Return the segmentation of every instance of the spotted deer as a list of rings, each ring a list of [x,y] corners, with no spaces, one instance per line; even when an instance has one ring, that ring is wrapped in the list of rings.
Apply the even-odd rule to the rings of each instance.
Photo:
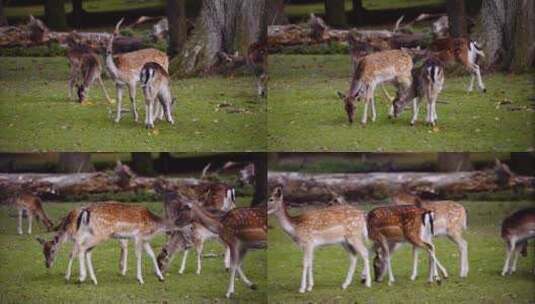
[[[313,275],[313,267],[314,251],[316,247],[334,244],[339,244],[349,253],[350,263],[346,278],[342,285],[342,289],[346,289],[351,284],[357,262],[357,254],[361,256],[364,262],[364,278],[366,287],[371,287],[371,281],[368,256],[368,250],[365,244],[367,237],[367,231],[365,213],[357,208],[347,205],[331,206],[305,212],[297,216],[289,216],[281,187],[276,187],[268,201],[268,214],[274,214],[279,221],[282,228],[304,252],[301,285],[299,290],[300,294],[312,290],[314,284]]]
[[[404,94],[400,94],[393,102],[394,113],[393,117],[398,117],[408,102],[412,100],[412,105],[413,115],[410,123],[413,127],[417,120],[419,103],[424,99],[426,100],[427,112],[426,122],[430,125],[435,126],[438,118],[436,110],[436,105],[438,96],[442,90],[444,83],[444,65],[440,59],[433,57],[428,57],[420,67],[413,69],[412,74],[412,78],[413,80],[409,88]]]
[[[174,122],[172,115],[172,110],[175,100],[172,96],[170,88],[170,78],[166,70],[162,66],[155,62],[149,62],[144,64],[140,72],[140,76],[139,76],[145,100],[145,109],[146,117],[145,122],[146,128],[150,129],[154,128],[154,118],[153,114],[160,115],[154,112],[157,110],[156,104],[160,104],[164,114],[168,122],[173,126]]]
[[[92,260],[92,251],[94,247],[109,239],[134,239],[137,270],[137,279],[140,284],[144,283],[141,270],[142,253],[143,249],[149,255],[153,262],[155,273],[159,280],[163,282],[164,278],[158,267],[155,255],[149,242],[157,234],[176,229],[174,225],[165,219],[163,219],[152,213],[145,207],[109,201],[107,202],[96,203],[80,209],[76,222],[76,230],[74,238],[75,242],[72,255],[78,256],[80,265],[80,272],[79,281],[84,282],[86,278],[86,265],[91,279],[96,286],[97,280],[94,271]]]
[[[440,282],[440,275],[437,270],[437,265],[445,278],[447,274],[435,255],[435,248],[432,242],[433,228],[433,212],[416,206],[409,205],[405,206],[400,206],[378,207],[370,211],[367,216],[367,222],[369,237],[374,243],[374,247],[376,254],[373,265],[376,281],[382,281],[386,271],[388,274],[388,284],[390,285],[395,281],[392,270],[391,261],[391,255],[395,249],[396,244],[405,241],[409,242],[412,246],[426,250],[428,253],[430,262],[428,282],[436,281]]]
[[[46,268],[51,268],[55,261],[61,247],[65,242],[69,241],[74,242],[77,235],[77,221],[81,208],[77,208],[70,211],[61,221],[58,226],[53,229],[57,231],[53,239],[46,241],[38,236],[37,240],[43,247],[43,252],[45,259],[45,264]],[[121,251],[121,255],[119,267],[122,275],[126,275],[127,267],[127,260],[128,240],[124,239],[119,240]],[[72,265],[74,259],[76,255],[76,253],[73,248],[69,255],[67,270],[64,278],[68,281],[70,280]]]
[[[176,221],[177,226],[181,227],[190,224],[195,221],[202,223],[211,232],[216,233],[230,250],[230,280],[226,295],[229,299],[235,291],[235,280],[236,272],[247,286],[252,289],[257,289],[256,285],[246,277],[241,267],[243,259],[249,249],[265,249],[267,246],[267,218],[265,208],[260,207],[246,208],[236,208],[231,210],[220,219],[212,217],[202,206],[191,202],[187,202],[180,207],[179,215]]]
[[[516,267],[519,254],[522,253],[525,257],[527,254],[527,246],[528,240],[535,238],[535,208],[526,208],[517,211],[511,215],[505,218],[502,224],[501,235],[502,239],[505,241],[506,247],[506,257],[503,269],[501,274],[502,276],[509,275],[516,271]]]
[[[136,91],[136,84],[139,80],[140,72],[144,64],[150,62],[157,62],[166,72],[168,69],[169,61],[165,53],[153,48],[144,49],[136,51],[121,54],[113,56],[113,42],[118,34],[120,26],[124,19],[121,19],[117,24],[108,42],[106,49],[106,66],[113,81],[115,82],[117,91],[117,112],[115,122],[117,123],[121,120],[122,99],[124,88],[127,87],[131,102],[133,117],[136,122],[138,121],[138,114],[135,101]],[[157,109],[156,113],[162,113]]]
[[[463,238],[463,233],[467,228],[467,214],[465,208],[461,204],[451,201],[427,201],[420,199],[420,197],[406,191],[402,191],[395,193],[392,197],[392,203],[396,205],[414,205],[433,212],[433,236],[447,236],[451,241],[455,243],[458,248],[460,261],[460,278],[467,277],[469,269],[468,258],[468,242]],[[418,251],[413,246],[413,271],[410,279],[414,281],[417,275],[418,259]]]
[[[43,208],[41,200],[38,196],[22,191],[24,192],[15,193],[9,200],[11,204],[18,210],[18,221],[17,230],[18,234],[22,235],[23,233],[22,225],[23,217],[24,213],[26,213],[28,220],[28,228],[27,233],[30,234],[32,233],[32,221],[35,216],[47,229],[47,231],[51,231],[53,227],[53,223],[49,218]]]
[[[364,108],[361,122],[364,126],[367,122],[368,112],[368,105],[371,105],[371,118],[373,122],[376,118],[374,95],[375,87],[382,83],[393,82],[398,90],[398,95],[406,90],[410,87],[412,80],[411,72],[413,65],[411,56],[406,52],[399,50],[389,50],[387,51],[377,52],[363,57],[358,61],[358,65],[354,69],[350,87],[346,95],[338,91],[337,93],[340,99],[342,99],[349,122],[352,124],[355,110],[354,100],[364,99]],[[393,112],[391,107],[390,112]]]

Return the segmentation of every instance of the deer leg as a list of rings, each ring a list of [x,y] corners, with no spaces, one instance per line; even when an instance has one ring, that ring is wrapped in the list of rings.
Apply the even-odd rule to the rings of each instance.
[[[245,275],[241,267],[243,260],[247,252],[247,249],[245,248],[241,248],[239,254],[239,262],[237,268],[238,273],[243,282],[250,288],[253,289],[253,290],[257,288],[255,284],[250,281]]]
[[[75,245],[74,245],[69,255],[69,257],[66,274],[65,275],[65,280],[68,281],[70,280],[71,272],[72,268],[72,264],[75,257],[76,256],[78,255],[78,247]]]
[[[129,95],[131,102],[132,109],[134,121],[137,122],[138,120],[138,113],[136,107],[136,103],[135,99],[136,93],[136,84],[134,83],[130,83],[128,86]]]
[[[363,111],[361,122],[362,125],[366,125],[367,121],[368,104],[370,101],[371,100],[367,97],[366,97],[364,102],[364,106]]]
[[[117,84],[116,86],[117,98],[117,111],[115,121],[118,124],[121,118],[122,106],[122,100],[124,87],[121,85]]]
[[[464,240],[460,234],[461,233],[457,233],[447,236],[457,245],[460,257],[460,277],[463,278],[467,276],[468,272],[468,253],[467,249],[468,245],[466,240]]]
[[[303,259],[303,268],[302,272],[301,285],[299,291],[300,293],[304,293],[306,290],[307,277],[308,271],[308,267],[309,259],[308,257],[310,250],[308,247],[304,247],[306,248],[303,248],[304,252]]]
[[[165,114],[167,122],[168,121],[173,126],[174,122],[172,115],[172,97],[169,91],[167,89],[164,93],[159,96],[160,104],[163,109],[163,113],[161,114]]]
[[[86,272],[85,253],[85,249],[83,248],[78,248],[79,268],[79,281],[80,283],[85,281],[87,275]],[[80,245],[76,245],[74,246],[78,246]]]
[[[187,259],[189,251],[187,248],[184,252],[182,260],[180,269],[179,270],[179,274],[183,274],[185,270]]]
[[[414,126],[417,120],[418,116],[419,109],[418,98],[413,98],[412,103],[413,115],[411,121],[411,126]]]
[[[431,97],[431,102],[430,100],[431,106],[431,111],[430,115],[431,121],[432,126],[436,126],[436,121],[437,117],[436,112],[436,99],[435,97]]]
[[[312,248],[309,255],[308,270],[308,278],[307,276],[308,281],[307,291],[311,291],[313,287],[314,283],[313,276],[313,266],[314,252],[313,248]]]
[[[367,287],[371,287],[371,278],[369,260],[369,254],[368,249],[365,245],[363,241],[359,239],[354,242],[354,246],[358,254],[362,257],[364,266],[363,269],[363,273],[365,273],[365,286]]]
[[[229,286],[227,291],[226,296],[228,299],[234,293],[235,281],[235,277],[238,266],[240,261],[239,260],[239,252],[237,244],[233,244],[231,247],[231,260],[230,279]]]
[[[144,284],[141,267],[142,267],[142,255],[143,245],[141,240],[137,239],[135,239],[135,246],[136,266],[136,275],[137,279],[140,284]]]
[[[28,234],[31,234],[32,232],[32,228],[33,214],[29,211],[27,211],[28,223]]]
[[[106,99],[109,103],[112,103],[112,101],[108,94],[108,93],[105,87],[102,79],[100,75],[98,75],[97,78],[98,82],[102,89]]]
[[[373,96],[372,95],[371,102],[371,113],[372,117],[371,115],[372,122],[375,122],[376,118],[376,113],[375,100]]]
[[[158,266],[157,260],[152,248],[149,242],[145,241],[143,244],[145,251],[149,256],[151,259],[152,260],[155,273],[159,280],[163,282],[164,280],[164,278]]]
[[[201,273],[202,263],[202,255],[204,244],[204,240],[200,240],[200,242],[195,246],[197,257],[197,267],[196,274],[200,274]]]
[[[20,235],[24,234],[23,233],[22,228],[23,212],[24,212],[22,208],[21,208],[19,209],[18,210],[18,218],[17,233]]]
[[[510,273],[514,273],[516,270],[517,263],[520,253],[521,249],[522,251],[523,244],[521,243],[516,246],[516,247],[513,254],[513,260],[511,269]]]
[[[226,268],[227,272],[230,267],[230,250],[228,246],[225,246],[225,253],[224,260],[225,270]]]
[[[416,279],[418,270],[418,248],[414,246],[413,245],[412,251],[413,261],[413,265],[411,277],[410,279],[414,281]]]
[[[121,255],[120,262],[120,267],[121,275],[125,276],[127,271],[127,266],[128,246],[128,241],[126,240],[120,240]]]
[[[94,284],[97,285],[98,283],[95,275],[93,266],[92,261],[92,248],[91,248],[86,251],[86,262],[90,277]]]
[[[516,247],[516,241],[513,237],[513,239],[509,240],[506,250],[507,250],[505,263],[501,275],[504,276],[509,273],[510,273],[510,265],[509,267],[511,256]]]
[[[151,96],[150,99],[146,102],[145,107],[145,112],[146,116],[145,123],[146,128],[150,129],[154,128],[152,113],[153,109],[154,100]]]
[[[473,64],[473,68],[477,78],[478,83],[478,87],[484,92],[486,92],[486,89],[484,84],[482,80],[480,69],[479,65],[475,64]]]
[[[470,75],[471,79],[470,79],[468,88],[467,89],[468,92],[472,92],[473,91],[473,87],[475,79],[475,73],[472,71],[470,71]]]

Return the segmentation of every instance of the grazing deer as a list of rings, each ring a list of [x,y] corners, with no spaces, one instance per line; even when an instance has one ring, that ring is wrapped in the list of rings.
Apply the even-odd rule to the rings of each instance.
[[[137,279],[140,284],[144,283],[141,270],[142,253],[143,248],[152,259],[156,275],[160,281],[165,280],[158,267],[155,255],[149,242],[156,234],[176,229],[172,224],[150,212],[147,208],[144,207],[118,203],[109,201],[91,205],[87,207],[81,208],[76,221],[75,243],[72,255],[78,255],[80,266],[80,272],[79,281],[82,282],[86,280],[86,264],[92,281],[96,286],[97,280],[94,271],[92,260],[92,249],[96,246],[105,241],[112,238],[117,239],[133,239],[135,246],[135,252],[137,263]]]
[[[248,65],[253,69],[256,77],[257,91],[258,96],[263,98],[267,97],[267,84],[268,80],[267,69],[267,58],[268,54],[267,45],[258,42],[254,42],[256,43],[251,44],[248,49],[247,60]]]
[[[70,211],[62,220],[58,226],[53,229],[57,232],[53,239],[48,241],[38,237],[37,240],[43,247],[43,253],[45,257],[45,266],[48,268],[52,268],[60,248],[64,242],[69,241],[75,242],[76,234],[77,236],[77,221],[81,208],[77,208]],[[122,275],[126,275],[127,267],[127,250],[128,240],[124,239],[120,239],[121,255],[119,267]],[[68,282],[70,279],[73,260],[77,254],[74,246],[73,249],[69,255],[69,259],[65,278]]]
[[[412,100],[413,114],[410,124],[414,126],[417,120],[418,114],[418,105],[421,100],[425,98],[427,101],[427,115],[426,122],[434,127],[438,118],[436,111],[436,104],[438,96],[442,90],[444,82],[444,67],[442,61],[434,57],[430,57],[425,60],[421,66],[412,71],[413,80],[408,90],[403,94],[398,95],[398,98],[393,101],[394,113],[394,117],[398,117],[407,103]]]
[[[367,231],[365,213],[358,209],[349,205],[340,205],[327,207],[305,212],[297,216],[290,216],[287,211],[287,207],[283,199],[283,195],[281,187],[276,187],[268,201],[268,214],[274,214],[278,219],[282,228],[304,252],[302,277],[299,292],[311,291],[314,285],[313,274],[313,263],[314,251],[316,247],[333,244],[341,244],[349,254],[350,262],[346,279],[342,285],[342,289],[346,289],[351,284],[357,261],[357,253],[364,259],[364,277],[366,286],[370,288],[371,284],[368,255],[368,250],[364,242],[367,237]]]
[[[159,103],[163,109],[163,111],[168,122],[172,125],[175,123],[172,117],[172,108],[175,102],[175,98],[172,98],[170,87],[170,79],[168,73],[162,66],[155,62],[149,62],[144,64],[140,72],[140,76],[139,76],[145,99],[145,109],[146,115],[145,124],[147,128],[154,128],[154,119],[153,114],[157,109],[155,103]]]
[[[17,230],[18,234],[23,235],[22,224],[23,218],[23,214],[26,213],[28,220],[28,228],[27,233],[30,234],[32,233],[32,221],[35,216],[47,229],[47,231],[51,231],[53,227],[53,223],[51,221],[48,217],[42,206],[41,199],[37,196],[30,193],[23,192],[15,194],[10,198],[10,202],[18,211],[18,223]]]
[[[236,272],[248,287],[252,289],[256,289],[256,285],[246,277],[242,270],[241,265],[244,257],[249,249],[265,249],[267,246],[267,220],[265,208],[260,207],[246,208],[236,208],[229,211],[226,215],[219,219],[213,217],[202,207],[197,204],[190,202],[185,202],[181,207],[176,223],[179,227],[191,224],[192,222],[197,221],[201,223],[212,232],[217,234],[222,241],[230,248],[230,281],[226,296],[228,299],[234,293],[235,287],[234,287]]]
[[[113,42],[119,31],[119,28],[124,19],[121,19],[117,24],[108,42],[106,50],[106,66],[113,81],[115,82],[117,91],[117,112],[115,122],[117,123],[121,120],[122,99],[124,88],[127,87],[131,102],[134,120],[138,122],[138,114],[135,101],[136,91],[136,84],[139,79],[141,69],[146,62],[156,62],[167,72],[169,62],[166,54],[156,49],[151,48],[125,53],[113,56],[112,51]]]
[[[527,208],[520,210],[505,218],[502,224],[501,235],[506,244],[506,257],[504,266],[501,274],[502,276],[509,275],[516,271],[517,260],[520,252],[525,256],[527,255],[527,244],[528,240],[535,238],[535,208]]]
[[[352,123],[355,109],[353,102],[356,99],[364,99],[364,109],[361,122],[364,126],[367,121],[368,104],[371,104],[372,118],[374,122],[376,118],[374,95],[375,87],[382,83],[389,82],[393,82],[398,89],[398,95],[410,87],[412,80],[411,72],[413,65],[412,58],[408,53],[398,50],[391,50],[374,53],[366,56],[357,61],[358,66],[354,67],[354,70],[350,87],[346,95],[337,91],[339,98],[343,100],[349,123]]]
[[[424,201],[417,196],[406,191],[402,191],[392,195],[392,202],[396,205],[414,205],[433,212],[433,226],[434,236],[446,236],[457,245],[460,258],[460,278],[466,278],[469,270],[468,257],[468,243],[463,237],[463,231],[467,229],[467,216],[465,208],[461,204],[451,201]],[[417,275],[418,259],[418,251],[413,246],[413,271],[411,276],[411,280],[415,279]]]
[[[403,241],[408,241],[415,247],[428,251],[430,262],[429,276],[428,281],[432,282],[435,280],[440,282],[440,276],[437,270],[437,265],[445,278],[447,274],[439,262],[435,255],[435,249],[432,243],[433,228],[433,212],[416,206],[400,206],[378,207],[369,212],[367,218],[369,237],[374,242],[374,246],[376,253],[374,260],[374,270],[376,281],[382,281],[386,270],[388,273],[389,279],[388,284],[391,285],[395,280],[392,272],[391,261],[391,254],[395,249],[396,244]]]

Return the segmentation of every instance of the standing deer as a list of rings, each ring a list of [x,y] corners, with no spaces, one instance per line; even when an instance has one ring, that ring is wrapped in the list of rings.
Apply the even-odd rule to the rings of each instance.
[[[376,116],[374,94],[376,86],[382,83],[389,82],[393,82],[398,89],[398,96],[410,87],[412,80],[411,72],[413,65],[411,56],[406,52],[399,50],[390,50],[375,53],[365,56],[357,61],[358,66],[354,68],[351,84],[347,94],[337,92],[339,98],[343,100],[349,123],[353,123],[355,107],[353,103],[354,100],[364,99],[364,108],[361,122],[364,126],[367,122],[368,112],[368,104],[370,104],[372,113],[371,119],[375,122]]]
[[[53,227],[53,223],[51,221],[48,217],[42,206],[41,199],[38,197],[30,193],[23,192],[15,194],[10,198],[10,202],[18,211],[18,223],[17,230],[18,234],[23,235],[22,224],[23,218],[23,214],[26,213],[28,220],[28,228],[27,233],[30,234],[32,233],[32,221],[35,216],[47,229],[47,231],[51,231]]]
[[[117,24],[108,42],[106,50],[106,66],[113,81],[115,82],[117,91],[117,114],[115,120],[116,124],[121,120],[122,99],[124,88],[127,87],[131,102],[134,120],[138,122],[138,113],[136,109],[135,97],[136,93],[136,84],[139,80],[140,72],[144,64],[148,62],[156,62],[167,72],[169,62],[166,54],[156,49],[151,48],[125,53],[113,56],[112,51],[113,42],[119,31],[119,28],[124,19],[121,19]]]
[[[175,224],[180,227],[190,224],[195,221],[202,223],[206,228],[218,235],[221,240],[230,248],[230,281],[226,296],[228,299],[234,293],[235,289],[234,285],[235,281],[236,271],[248,287],[252,289],[256,289],[256,285],[246,277],[242,270],[241,265],[244,257],[249,249],[265,249],[267,246],[267,220],[265,208],[260,207],[246,208],[236,208],[231,210],[224,216],[220,219],[215,218],[208,214],[205,209],[197,204],[190,202],[186,202],[181,208]]]
[[[423,201],[418,196],[404,191],[393,194],[392,201],[395,205],[414,205],[433,212],[433,224],[434,236],[446,236],[457,245],[460,259],[460,278],[466,278],[469,270],[468,257],[468,243],[463,237],[463,233],[467,228],[467,216],[465,208],[461,204],[451,201]],[[415,279],[417,275],[418,259],[418,251],[413,246],[413,271],[411,276],[411,280]]]
[[[166,70],[159,64],[155,62],[149,62],[144,64],[140,72],[140,80],[145,100],[145,110],[146,116],[145,123],[146,127],[150,129],[154,128],[154,119],[153,115],[157,108],[157,104],[160,104],[167,120],[172,126],[174,122],[172,115],[172,110],[175,100],[172,96],[170,88],[170,78]]]
[[[535,208],[527,208],[520,210],[505,218],[502,224],[501,235],[506,244],[506,257],[504,266],[501,274],[502,276],[509,275],[516,271],[517,260],[520,252],[525,256],[527,255],[527,244],[528,240],[535,238]]]
[[[287,207],[283,199],[283,195],[281,187],[276,187],[268,201],[268,214],[274,214],[278,219],[282,228],[304,252],[302,277],[299,292],[311,291],[314,285],[313,274],[313,267],[314,251],[315,247],[334,244],[340,244],[349,253],[350,263],[346,279],[342,285],[342,289],[346,289],[351,284],[357,261],[357,253],[364,259],[364,269],[363,273],[366,286],[370,288],[371,284],[368,255],[368,250],[364,242],[367,237],[367,231],[365,213],[358,209],[349,205],[342,205],[332,206],[305,212],[297,216],[290,216],[287,211]]]
[[[435,248],[432,243],[433,227],[433,213],[425,209],[413,205],[409,206],[401,206],[377,207],[369,212],[367,218],[369,237],[374,243],[376,254],[374,261],[374,270],[376,281],[382,281],[386,270],[389,276],[388,284],[390,285],[395,281],[392,270],[391,261],[391,255],[395,249],[396,244],[403,241],[408,241],[415,247],[423,249],[427,251],[429,255],[429,282],[437,281],[440,282],[440,275],[437,270],[437,265],[445,278],[447,275],[445,270],[439,262],[435,255]]]
[[[75,242],[77,234],[77,220],[81,210],[79,207],[70,211],[62,220],[58,226],[53,229],[57,232],[53,239],[48,241],[38,237],[37,240],[43,247],[43,253],[45,257],[45,266],[50,269],[54,263],[60,248],[64,242],[69,241]],[[127,250],[128,240],[124,239],[120,239],[119,241],[121,249],[120,268],[122,276],[126,275],[127,267]],[[69,259],[65,278],[68,282],[70,280],[72,265],[74,259],[77,254],[74,246],[73,249],[69,255]]]
[[[427,102],[427,115],[426,122],[434,127],[438,118],[436,111],[436,104],[438,96],[442,90],[444,82],[444,67],[442,61],[434,57],[429,57],[424,61],[422,65],[412,71],[412,75],[413,81],[409,88],[404,94],[400,94],[393,102],[394,112],[394,117],[398,117],[407,103],[412,100],[413,116],[410,123],[411,125],[415,125],[418,115],[418,105],[421,100],[425,98]]]
[[[258,96],[263,98],[267,97],[267,84],[268,80],[267,69],[267,58],[268,54],[267,45],[257,42],[255,42],[249,46],[247,56],[246,62],[254,71],[256,78],[257,92]]]

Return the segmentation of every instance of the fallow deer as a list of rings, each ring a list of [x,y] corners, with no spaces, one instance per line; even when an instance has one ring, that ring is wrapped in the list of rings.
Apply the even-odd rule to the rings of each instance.
[[[398,89],[398,95],[402,92],[406,91],[410,86],[412,81],[411,71],[413,67],[412,57],[407,53],[400,50],[390,50],[375,53],[365,56],[358,60],[358,65],[354,69],[351,84],[347,94],[337,92],[339,98],[343,100],[349,123],[353,123],[354,111],[355,111],[354,100],[364,99],[364,108],[361,122],[364,126],[367,122],[368,112],[368,104],[371,105],[372,116],[371,117],[374,122],[376,118],[374,95],[375,87],[382,83],[389,82],[393,82]]]
[[[428,251],[430,262],[429,276],[428,281],[432,282],[435,280],[440,282],[440,275],[437,270],[437,265],[445,278],[447,274],[439,262],[435,255],[435,248],[432,243],[433,227],[433,212],[416,206],[390,206],[388,207],[377,207],[369,212],[367,218],[367,222],[369,237],[374,243],[374,247],[376,254],[374,261],[374,270],[376,281],[382,281],[386,270],[388,273],[388,284],[391,285],[394,281],[391,263],[391,255],[397,243],[408,241],[415,247]]]
[[[257,42],[250,45],[248,49],[247,60],[248,65],[253,69],[256,77],[257,92],[258,96],[263,98],[267,97],[267,84],[268,80],[267,69],[267,58],[268,54],[267,45]]]
[[[46,241],[38,236],[37,240],[43,247],[43,253],[45,257],[45,266],[50,269],[53,265],[61,247],[66,241],[70,241],[74,242],[77,234],[77,221],[81,208],[77,208],[70,211],[54,229],[57,232],[52,240]],[[122,275],[126,275],[127,267],[127,250],[128,240],[124,239],[120,239],[121,255],[119,267]],[[73,260],[77,254],[73,247],[73,249],[69,255],[69,259],[65,278],[68,282],[70,279]]]
[[[18,234],[23,235],[22,223],[23,219],[23,214],[26,213],[28,220],[28,228],[27,233],[30,234],[32,233],[32,221],[35,216],[38,220],[42,222],[47,229],[47,231],[51,231],[53,227],[53,223],[51,221],[48,217],[42,206],[41,199],[37,196],[30,193],[20,192],[15,194],[10,198],[10,202],[18,211],[18,221],[17,230]]]
[[[170,78],[166,70],[162,66],[155,62],[149,62],[144,64],[140,72],[140,76],[139,76],[145,100],[145,111],[146,115],[145,124],[147,128],[154,128],[154,119],[153,115],[157,108],[157,104],[160,104],[164,114],[168,122],[173,126],[174,122],[172,115],[172,110],[175,100],[172,96],[170,88]]]
[[[113,81],[115,82],[117,91],[117,112],[115,122],[118,123],[121,117],[123,89],[127,86],[131,102],[134,120],[138,122],[138,114],[135,101],[136,91],[136,84],[139,80],[140,72],[144,64],[148,62],[156,62],[166,71],[168,70],[169,60],[165,53],[153,48],[144,49],[136,51],[121,54],[113,56],[112,50],[113,42],[119,31],[120,26],[124,19],[121,19],[117,24],[108,42],[106,50],[106,66]]]
[[[412,103],[413,115],[410,124],[415,125],[418,115],[418,105],[421,100],[425,98],[427,107],[427,115],[426,122],[434,127],[438,118],[436,111],[436,104],[438,96],[442,90],[444,82],[444,67],[442,61],[434,57],[428,57],[420,67],[413,69],[412,74],[413,81],[408,90],[403,94],[399,94],[397,98],[393,101],[394,113],[393,117],[398,117],[405,106],[410,100]]]
[[[218,235],[221,240],[230,248],[230,280],[226,295],[228,299],[235,291],[235,277],[237,272],[246,285],[252,289],[256,289],[256,285],[246,277],[242,270],[241,265],[244,257],[249,249],[265,249],[267,246],[267,218],[265,208],[260,207],[246,208],[236,208],[231,210],[224,216],[220,220],[211,216],[200,205],[190,202],[186,202],[181,208],[176,223],[178,227],[188,225],[195,221],[202,223],[206,228]]]
[[[451,241],[455,243],[458,248],[460,261],[460,278],[467,277],[469,269],[468,258],[468,243],[463,237],[463,233],[467,228],[467,216],[465,208],[461,204],[451,201],[427,201],[420,199],[420,197],[406,191],[401,191],[396,193],[392,197],[392,202],[396,205],[414,205],[429,210],[433,212],[433,226],[434,236],[447,236]],[[417,275],[418,259],[418,251],[413,247],[413,271],[411,276],[411,280],[415,279]]]
[[[281,187],[276,187],[268,201],[268,214],[274,214],[278,219],[282,228],[304,252],[302,277],[299,292],[303,293],[312,290],[314,284],[313,275],[313,259],[315,247],[333,244],[341,244],[349,255],[350,263],[345,281],[342,285],[342,289],[346,289],[351,284],[357,261],[357,254],[361,256],[364,262],[363,278],[367,287],[371,287],[371,281],[368,256],[368,250],[365,244],[367,237],[366,217],[364,212],[349,205],[341,205],[322,208],[305,212],[297,216],[289,216]]]
[[[523,255],[527,256],[527,244],[528,240],[535,238],[535,208],[526,208],[520,210],[505,218],[502,224],[501,235],[506,244],[506,257],[504,266],[501,274],[502,276],[509,275],[516,271],[516,267],[519,254],[522,250]]]

